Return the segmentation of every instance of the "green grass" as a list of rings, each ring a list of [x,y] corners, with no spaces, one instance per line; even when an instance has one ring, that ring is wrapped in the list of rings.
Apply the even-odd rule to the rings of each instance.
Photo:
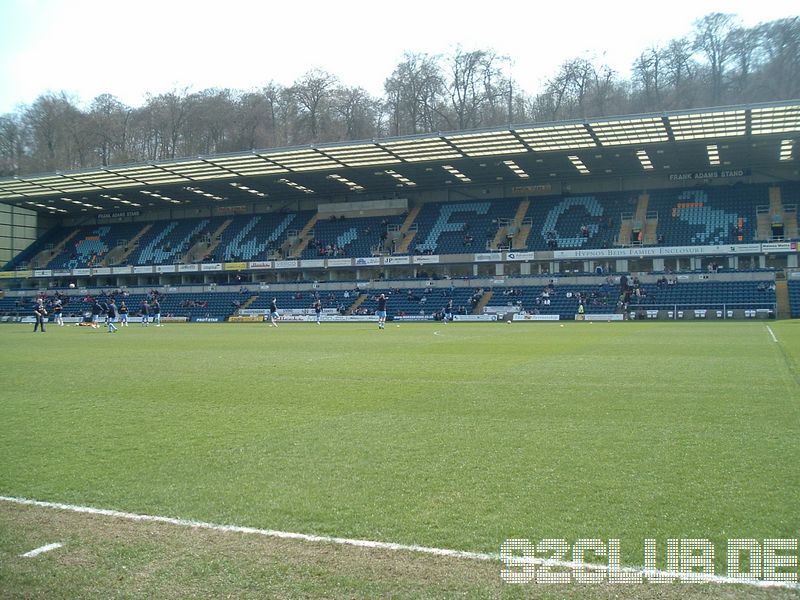
[[[44,336],[18,324],[0,327],[2,399],[0,403],[0,494],[231,524],[496,553],[505,538],[621,538],[623,564],[642,564],[644,538],[657,538],[662,556],[667,537],[710,538],[717,549],[718,572],[724,573],[724,541],[731,537],[796,538],[800,529],[800,402],[800,322],[769,322],[780,343],[774,343],[763,322],[717,323],[584,323],[404,325],[380,331],[372,324],[286,324],[276,330],[259,325],[170,325],[160,329],[132,326],[113,335],[84,328],[50,326]]]

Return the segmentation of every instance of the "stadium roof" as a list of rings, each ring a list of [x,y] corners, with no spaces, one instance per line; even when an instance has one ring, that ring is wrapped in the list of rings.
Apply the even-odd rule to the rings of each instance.
[[[46,214],[82,214],[129,208],[174,205],[199,205],[267,201],[280,204],[312,195],[321,199],[362,194],[375,195],[447,188],[451,186],[511,184],[533,185],[590,176],[610,177],[690,172],[703,168],[736,169],[773,169],[798,159],[797,143],[800,131],[800,100],[722,107],[588,120],[522,125],[499,128],[262,150],[0,179],[0,202],[14,204]]]

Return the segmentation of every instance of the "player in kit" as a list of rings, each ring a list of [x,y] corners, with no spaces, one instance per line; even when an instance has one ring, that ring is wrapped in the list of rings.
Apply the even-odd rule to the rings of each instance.
[[[379,329],[384,329],[386,317],[386,309],[387,299],[385,295],[381,293],[378,298],[378,306],[375,314],[378,318]]]
[[[152,302],[150,311],[153,316],[153,321],[156,327],[161,327],[161,311],[160,304],[158,298],[154,298]]]
[[[146,299],[142,302],[140,311],[141,315],[141,325],[145,327],[149,326],[150,305]]]
[[[91,311],[91,327],[95,329],[99,328],[98,322],[101,316],[105,311],[101,303],[98,299],[95,299],[92,306]]]
[[[270,313],[270,326],[278,326],[276,321],[279,318],[277,306],[277,298],[272,298],[269,309]]]
[[[64,326],[62,311],[63,311],[62,302],[60,299],[56,299],[53,305],[53,317],[55,322],[60,326]]]
[[[106,310],[108,331],[110,333],[116,332],[117,328],[114,324],[117,319],[118,310],[114,298],[111,298],[107,306]]]
[[[43,303],[43,301],[40,297],[35,303],[33,309],[33,313],[35,318],[34,333],[40,328],[41,332],[45,332],[45,325],[47,313]]]
[[[125,302],[121,300],[121,303],[118,309],[119,315],[120,327],[128,327],[128,308]]]
[[[315,309],[316,318],[316,322],[318,325],[322,323],[320,321],[321,317],[322,305],[320,300],[318,299],[317,298],[313,305],[314,311]]]
[[[445,324],[453,320],[453,301],[451,297],[447,303],[443,310],[443,320]]]

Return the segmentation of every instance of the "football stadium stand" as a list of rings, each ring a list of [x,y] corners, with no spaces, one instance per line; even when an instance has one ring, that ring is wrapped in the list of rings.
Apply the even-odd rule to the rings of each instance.
[[[797,206],[800,202],[794,139],[800,128],[800,104],[788,101],[569,123],[546,124],[279,149],[0,179],[0,202],[14,206],[33,222],[3,250],[8,260],[0,273],[0,313],[9,319],[27,315],[35,294],[66,293],[65,313],[76,318],[91,307],[91,296],[120,289],[133,315],[149,292],[162,294],[162,314],[181,319],[214,321],[261,315],[275,296],[281,309],[301,314],[319,297],[327,316],[358,317],[374,313],[378,292],[388,294],[390,317],[434,318],[451,298],[457,315],[474,318],[513,312],[565,318],[612,313],[676,319],[682,311],[721,311],[723,318],[800,316]],[[638,282],[620,302],[619,276]],[[9,240],[15,225],[11,222],[0,224]]]
[[[468,202],[429,202],[421,205],[407,228],[415,232],[407,254],[469,254],[497,249],[531,251],[611,248],[617,246],[682,246],[740,244],[760,241],[797,240],[796,199],[798,186],[784,186],[780,212],[770,212],[770,187],[763,185],[743,185],[721,189],[693,189],[551,197],[528,200],[492,200]],[[225,219],[221,217],[57,228],[50,231],[3,268],[11,271],[26,266],[33,268],[67,269],[126,264],[145,265],[266,260],[294,256],[305,259],[346,256],[360,257],[394,253],[388,240],[390,230],[398,231],[408,217],[401,215],[315,219],[298,254],[291,251],[299,245],[300,231],[313,219],[314,211],[269,213]],[[773,224],[781,222],[781,235],[773,235]],[[767,215],[768,230],[762,230],[763,214]],[[396,244],[395,254],[406,253]]]

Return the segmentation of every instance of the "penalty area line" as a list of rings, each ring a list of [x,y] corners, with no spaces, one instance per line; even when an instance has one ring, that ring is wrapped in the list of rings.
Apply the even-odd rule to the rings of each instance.
[[[16,504],[94,515],[105,516],[132,521],[162,523],[191,528],[225,532],[250,534],[273,538],[300,540],[309,542],[328,543],[373,549],[411,552],[453,558],[486,561],[504,562],[509,566],[521,567],[524,563],[551,567],[602,571],[610,571],[608,565],[530,557],[508,556],[504,557],[497,553],[484,553],[387,542],[299,533],[242,526],[216,524],[200,521],[170,517],[139,514],[115,510],[5,496],[0,495],[0,501]],[[687,581],[723,584],[747,585],[753,587],[773,587],[793,589],[800,589],[800,584],[793,582],[778,582],[693,573]],[[643,575],[647,577],[666,577],[681,578],[685,574],[640,567],[622,567],[617,572]],[[51,544],[32,551],[38,553],[61,546],[61,544]]]
[[[34,557],[40,554],[62,547],[63,544],[59,543],[52,543],[40,547],[30,551],[19,556],[28,558],[30,557]]]
[[[775,343],[778,343],[778,340],[773,331],[769,325],[767,325],[766,328]]]

